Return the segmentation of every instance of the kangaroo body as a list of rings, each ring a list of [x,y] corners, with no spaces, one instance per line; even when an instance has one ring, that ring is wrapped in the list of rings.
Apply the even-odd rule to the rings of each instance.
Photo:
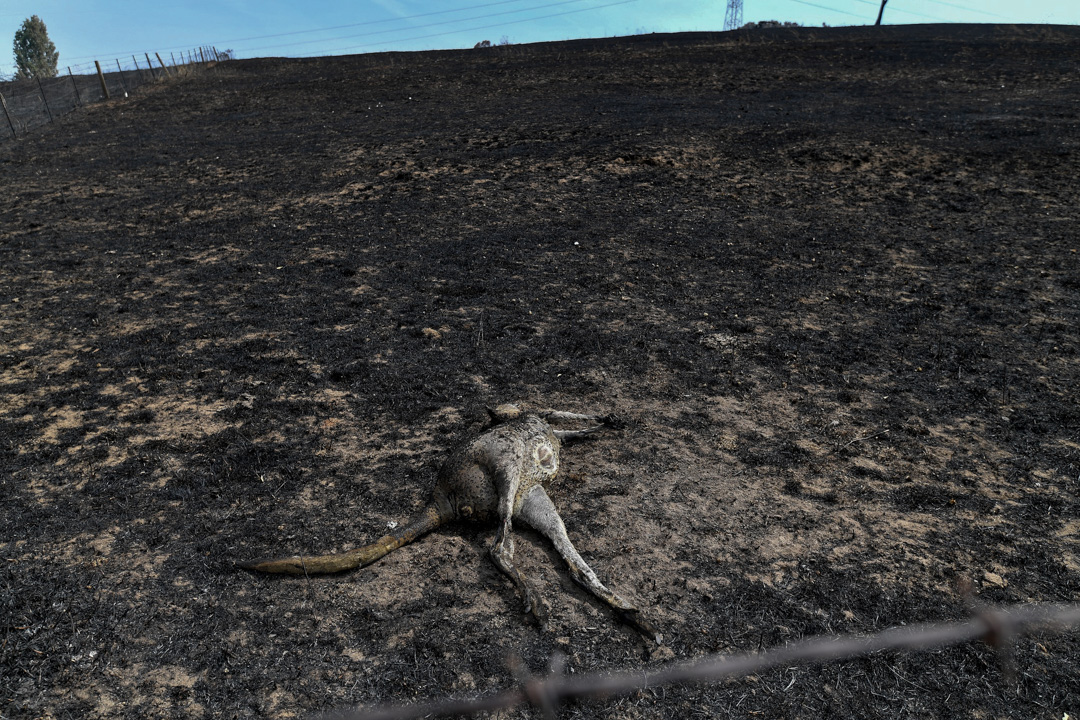
[[[614,610],[619,618],[659,644],[663,637],[640,616],[640,610],[603,585],[569,540],[566,529],[546,490],[558,474],[561,442],[599,431],[609,420],[600,416],[551,411],[523,415],[514,405],[504,405],[490,412],[496,424],[453,452],[441,467],[431,503],[405,526],[371,544],[343,553],[312,557],[294,557],[243,564],[241,568],[268,573],[305,574],[333,573],[366,566],[453,519],[497,524],[498,530],[490,551],[494,563],[515,583],[524,598],[526,609],[542,622],[547,616],[547,605],[529,580],[513,563],[512,521],[522,520],[548,538],[567,563],[573,579]],[[583,430],[557,430],[551,424],[568,421],[598,422],[602,424]]]

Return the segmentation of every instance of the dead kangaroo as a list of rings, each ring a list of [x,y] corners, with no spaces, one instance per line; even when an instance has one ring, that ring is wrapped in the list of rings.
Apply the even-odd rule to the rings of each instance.
[[[500,523],[490,553],[497,567],[515,583],[523,597],[526,609],[542,622],[546,619],[548,607],[534,587],[513,563],[512,521],[519,518],[548,538],[567,563],[574,580],[613,609],[619,618],[659,645],[663,638],[641,615],[638,609],[605,586],[570,543],[564,524],[545,489],[557,476],[561,442],[597,432],[610,422],[606,417],[549,410],[525,415],[514,405],[503,405],[490,412],[495,425],[452,453],[440,470],[432,501],[420,514],[403,527],[369,545],[342,553],[311,557],[293,557],[242,564],[242,568],[255,571],[299,575],[345,571],[372,564],[394,550],[412,542],[444,524],[456,519]],[[551,424],[569,421],[602,423],[584,430],[556,430]]]

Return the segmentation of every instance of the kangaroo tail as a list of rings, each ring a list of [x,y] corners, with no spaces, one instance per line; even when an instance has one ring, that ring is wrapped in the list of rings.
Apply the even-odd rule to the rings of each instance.
[[[299,556],[237,564],[242,569],[267,573],[301,575],[336,573],[363,567],[375,562],[391,552],[418,539],[454,518],[452,510],[431,504],[405,526],[371,544],[342,553],[317,556]]]

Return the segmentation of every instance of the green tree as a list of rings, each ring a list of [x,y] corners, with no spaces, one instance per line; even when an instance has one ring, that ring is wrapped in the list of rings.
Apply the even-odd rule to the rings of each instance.
[[[49,39],[45,23],[36,14],[22,23],[14,36],[14,57],[17,70],[15,76],[18,80],[39,77],[53,77],[57,75],[58,53],[53,42]]]

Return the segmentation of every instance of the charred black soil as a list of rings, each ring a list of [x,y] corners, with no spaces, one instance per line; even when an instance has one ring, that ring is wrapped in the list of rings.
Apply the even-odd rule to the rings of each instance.
[[[493,693],[515,683],[508,656],[539,672],[558,650],[574,673],[664,663],[773,646],[803,637],[965,617],[965,581],[983,602],[1075,601],[1080,593],[1080,361],[1080,29],[1061,27],[926,26],[639,37],[471,51],[233,62],[78,113],[0,150],[0,498],[3,508],[0,575],[0,715],[7,717],[285,717],[359,704]],[[642,605],[669,645],[655,652],[574,584],[542,541],[523,531],[517,557],[546,590],[553,614],[546,628],[529,623],[512,586],[487,559],[489,528],[447,528],[353,575],[305,580],[257,577],[235,570],[235,560],[356,547],[422,507],[447,448],[480,422],[483,405],[509,401],[620,415],[623,429],[567,448],[565,479],[552,492],[577,546],[603,579]],[[1018,640],[1015,678],[1002,677],[992,649],[970,645],[921,654],[887,653],[817,668],[791,668],[721,685],[668,688],[562,707],[562,717],[871,717],[1059,718],[1080,713],[1080,639],[1075,632]]]

